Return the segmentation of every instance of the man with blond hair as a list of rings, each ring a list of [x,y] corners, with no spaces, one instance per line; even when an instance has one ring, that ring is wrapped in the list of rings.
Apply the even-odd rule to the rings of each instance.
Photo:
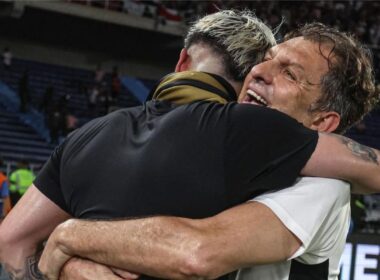
[[[154,201],[154,192],[162,192],[158,189],[150,191],[148,185],[155,186],[157,182],[150,182],[146,187],[138,188],[137,184],[142,184],[144,179],[157,177],[147,175],[147,171],[151,172],[162,164],[134,172],[139,164],[140,158],[152,162],[151,158],[154,150],[174,147],[179,144],[163,143],[163,147],[154,143],[155,149],[148,153],[137,147],[147,147],[141,141],[150,140],[152,143],[165,140],[152,135],[152,125],[157,128],[153,131],[163,130],[157,124],[161,121],[163,113],[172,110],[171,106],[166,106],[165,97],[162,96],[164,107],[154,102],[147,102],[148,106],[122,110],[91,123],[72,134],[53,154],[51,159],[41,171],[34,183],[0,229],[0,259],[5,265],[10,274],[16,279],[24,277],[38,278],[36,265],[38,258],[38,244],[45,240],[56,226],[70,217],[96,218],[122,217],[141,214],[138,210],[148,213],[149,207],[153,207]],[[230,44],[235,37],[241,40],[241,34],[245,34],[245,46],[235,43],[235,47],[227,52],[217,44],[202,44],[197,34],[189,36],[186,44],[187,50],[180,53],[185,65],[191,63],[194,70],[203,70],[214,74],[190,75],[195,90],[208,96],[199,96],[199,100],[207,99],[224,102],[236,100],[236,92],[241,88],[241,81],[252,65],[262,59],[266,49],[275,44],[275,39],[269,28],[249,12],[224,11],[197,22],[210,32],[215,32],[218,39]],[[100,145],[109,151],[96,148],[91,153],[98,158],[76,164],[70,162],[73,172],[80,171],[81,176],[61,173],[61,151],[68,151],[68,144],[76,142],[79,146],[73,148],[78,151],[89,146],[89,142],[103,137],[81,133],[88,129],[89,134],[99,132],[108,134],[106,143]],[[126,185],[130,186],[129,199],[135,186],[136,207],[127,206],[136,213],[126,213],[123,208],[129,204],[120,192],[127,190]],[[75,185],[72,200],[68,205],[62,193]],[[128,132],[125,139],[128,143],[121,142],[116,133],[124,131],[120,127],[125,124]],[[166,184],[174,189],[178,183],[186,182],[186,178],[171,176],[180,180],[176,183]],[[85,181],[90,178],[95,179],[95,174],[107,176],[90,183]],[[147,197],[153,203],[138,203],[138,197],[142,198]],[[94,162],[97,166],[91,166],[90,174],[86,170],[79,171],[82,167],[90,167]],[[158,160],[163,159],[158,151],[152,156]],[[119,208],[113,199],[115,193],[119,199]],[[126,176],[136,184],[125,183]],[[213,87],[209,93],[209,81],[213,81]],[[206,196],[205,197],[204,208],[209,208]],[[139,126],[138,131],[133,130],[135,122]],[[177,104],[186,103],[186,100],[180,99]],[[192,208],[193,203],[187,203],[187,208]],[[109,167],[115,171],[109,172],[105,169]],[[85,180],[81,182],[73,182],[80,178]],[[133,179],[138,173],[142,178]],[[115,188],[113,192],[104,186]],[[113,138],[118,143],[109,143]],[[106,157],[113,160],[106,163]],[[176,86],[180,91],[184,86]],[[196,178],[187,182],[188,186]],[[137,194],[141,190],[147,194]],[[124,146],[119,145],[124,143],[126,148],[123,153]],[[76,157],[75,153],[67,158]],[[175,213],[166,209],[166,213]],[[140,156],[137,151],[144,151]],[[200,210],[198,215],[205,215]],[[187,82],[187,77],[181,81]],[[127,174],[127,169],[133,174]],[[101,156],[102,151],[107,155]],[[190,61],[190,57],[197,61]],[[226,77],[220,79],[219,75]],[[183,173],[188,169],[183,168]],[[214,213],[219,212],[214,208]],[[111,130],[106,132],[105,128]]]
[[[307,130],[300,123],[275,110],[249,105],[225,104],[241,86],[234,73],[237,67],[227,67],[233,56],[225,56],[225,49],[218,39],[207,32],[193,41],[192,45],[182,51],[176,68],[177,72],[195,70],[204,72],[185,72],[166,77],[153,96],[175,102],[187,99],[196,88],[195,100],[209,100],[214,102],[197,102],[184,106],[177,106],[164,101],[148,101],[144,108],[121,111],[86,126],[70,137],[56,152],[35,183],[39,190],[58,207],[79,218],[109,218],[158,214],[168,214],[192,217],[206,217],[271,189],[280,189],[293,183],[302,168],[302,174],[344,178],[356,184],[360,180],[362,190],[373,190],[380,178],[374,177],[370,180],[365,175],[378,173],[378,166],[364,156],[353,155],[352,151],[337,138]],[[178,222],[179,234],[173,234],[173,229],[145,227],[143,223],[131,230],[128,236],[119,236],[114,230],[108,231],[116,237],[99,242],[98,246],[111,246],[122,237],[132,237],[129,241],[118,243],[119,249],[131,249],[130,254],[142,254],[137,257],[140,261],[130,259],[126,265],[122,264],[125,259],[112,264],[113,259],[129,257],[110,250],[112,256],[105,262],[95,251],[89,258],[115,266],[160,277],[179,278],[188,276],[215,277],[248,263],[241,263],[243,257],[250,257],[252,252],[245,251],[242,256],[236,255],[211,270],[198,270],[195,274],[193,269],[210,263],[199,261],[197,251],[203,243],[193,237],[181,233],[189,220],[172,218]],[[248,80],[245,90],[252,98],[244,101],[249,103],[270,105],[292,116],[311,128],[328,131],[339,126],[339,113],[318,110],[311,114],[306,113],[313,98],[303,92],[285,91],[285,99],[280,96],[250,89],[252,81]],[[288,248],[280,247],[261,254],[261,262],[272,262],[290,253],[307,240],[290,239],[291,233],[264,204],[256,203],[253,212],[265,214],[268,223],[282,238],[271,240],[280,245],[285,240],[293,241]],[[148,241],[129,248],[122,245],[153,236],[160,233],[181,243],[181,249],[176,245],[169,254],[160,255],[158,251],[151,256],[144,256],[155,242]],[[54,237],[72,237],[74,241],[84,231],[68,236],[58,234],[61,229],[70,229],[70,223],[62,227],[48,244],[46,256],[42,260],[41,267],[50,279],[56,279],[59,271],[47,264],[50,257],[54,263],[61,248],[54,250]],[[118,198],[105,197],[101,183],[109,178],[108,165],[115,171],[115,164],[120,167],[118,182],[125,181],[124,190],[117,189]],[[311,80],[312,73],[319,77],[326,71],[324,62],[314,53],[316,49],[312,43],[305,54],[314,57],[314,68],[306,70],[300,80],[314,85],[317,81]],[[78,178],[75,174],[82,168],[94,170],[97,157],[103,160],[102,173]],[[103,137],[103,132],[115,131],[111,150],[97,148]],[[273,59],[273,68],[283,77],[284,49],[279,47],[280,56]],[[182,253],[182,249],[189,249],[186,254],[196,263],[187,262],[187,266],[175,265],[175,258]],[[348,190],[348,186],[342,183],[330,181],[331,188],[337,195]],[[137,119],[132,131],[126,121],[127,117],[134,117],[136,113],[144,122],[140,125]],[[324,153],[333,149],[341,156],[334,161],[325,160]],[[263,72],[255,78],[261,86],[269,83]],[[318,88],[306,88],[305,91],[317,97]],[[224,253],[212,258],[212,263],[223,260]],[[360,147],[364,155],[378,154]],[[243,229],[237,237],[247,237],[248,232]],[[340,225],[344,225],[347,210],[343,212]],[[116,163],[107,159],[117,156],[114,152],[120,154]],[[282,138],[280,144],[273,136],[274,132]],[[169,248],[164,241],[159,247],[164,250]],[[118,146],[121,141],[124,150],[120,153]],[[295,62],[300,53],[290,56]],[[114,182],[109,182],[108,187],[116,188]],[[200,228],[196,225],[192,229],[199,233]],[[85,236],[97,235],[94,227],[91,234]],[[223,225],[233,224],[234,218]],[[116,222],[107,225],[116,226],[121,224]],[[346,167],[343,171],[335,165]],[[207,226],[208,230],[219,229]],[[151,265],[154,258],[157,266]],[[85,240],[92,244],[90,237]],[[344,205],[345,199],[338,203]]]

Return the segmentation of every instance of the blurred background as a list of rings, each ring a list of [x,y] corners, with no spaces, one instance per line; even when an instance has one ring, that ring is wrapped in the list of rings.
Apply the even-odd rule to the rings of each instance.
[[[276,36],[279,41],[288,30],[303,22],[320,21],[352,33],[373,50],[377,81],[379,81],[380,55],[380,2],[376,1],[184,1],[91,0],[19,1],[1,0],[0,5],[0,48],[2,55],[2,62],[0,66],[0,171],[10,179],[18,182],[10,186],[10,199],[14,204],[25,191],[56,145],[60,143],[68,133],[91,119],[121,108],[139,105],[144,101],[150,90],[162,76],[173,71],[189,23],[201,16],[226,8],[255,10],[258,17],[273,28],[284,22]],[[380,195],[352,196],[352,227],[343,261],[342,279],[379,279],[380,271],[378,263],[380,256]],[[378,105],[366,118],[347,132],[347,136],[363,144],[380,149],[380,110]],[[369,267],[365,268],[366,248],[372,252]],[[4,215],[13,206],[7,204]],[[366,273],[375,278],[364,278]],[[6,203],[7,198],[1,198]]]

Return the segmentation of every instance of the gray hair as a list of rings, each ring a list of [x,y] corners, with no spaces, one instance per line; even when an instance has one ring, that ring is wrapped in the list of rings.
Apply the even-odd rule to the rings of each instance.
[[[204,43],[211,47],[212,50],[222,57],[227,77],[237,81],[243,81],[245,77],[253,66],[262,61],[266,51],[277,43],[270,28],[255,16],[253,12],[246,10],[242,11],[226,10],[222,10],[216,13],[208,15],[196,21],[190,28],[184,42],[184,46],[188,49],[192,45],[200,43]]]

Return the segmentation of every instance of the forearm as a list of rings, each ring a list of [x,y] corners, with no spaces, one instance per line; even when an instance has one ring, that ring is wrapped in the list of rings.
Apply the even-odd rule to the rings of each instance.
[[[291,256],[299,247],[300,243],[273,213],[270,209],[259,203],[248,203],[223,212],[215,217],[199,220],[194,220],[171,217],[156,217],[144,219],[113,222],[98,222],[71,220],[59,226],[50,238],[46,248],[54,248],[49,252],[54,252],[58,247],[58,255],[63,255],[63,261],[60,266],[71,256],[76,255],[101,263],[122,268],[129,271],[169,279],[192,279],[197,276],[206,279],[213,279],[241,267],[284,260]],[[44,265],[47,271],[53,266],[52,253],[47,253]],[[60,273],[55,271],[52,278]]]
[[[49,240],[46,249],[55,248],[45,255],[50,262],[56,251],[64,260],[58,265],[62,266],[67,256],[78,256],[90,259],[97,262],[135,272],[143,273],[151,276],[174,279],[184,279],[192,276],[193,265],[191,256],[195,255],[200,245],[200,238],[196,226],[198,222],[180,218],[156,217],[152,218],[111,222],[99,221],[70,220],[62,224],[54,231]]]
[[[13,234],[6,228],[7,224],[7,220],[0,226],[0,261],[4,266],[6,271],[9,275],[11,279],[42,279],[40,274],[38,273],[37,266],[40,254],[42,251],[40,244],[39,244],[33,240],[27,238],[23,238],[19,240],[13,238],[10,234]]]
[[[41,279],[37,272],[37,268],[40,244],[47,239],[50,233],[52,232],[56,225],[67,219],[69,216],[54,204],[41,193],[38,190],[35,186],[31,186],[22,198],[4,220],[0,227],[0,262],[5,264],[8,271],[14,279]]]
[[[344,180],[350,182],[352,186],[352,192],[361,193],[373,193],[380,192],[380,151],[360,144],[348,138],[339,135],[323,133],[320,133],[318,143],[315,151],[302,171],[302,175],[334,178]]]
[[[42,251],[42,244],[39,244],[40,246],[31,247],[23,246],[23,244],[19,244],[16,246],[12,246],[12,243],[7,246],[3,247],[1,251],[5,252],[4,253],[1,259],[5,269],[11,279],[18,280],[29,279],[33,280],[44,279],[38,268],[38,264]]]

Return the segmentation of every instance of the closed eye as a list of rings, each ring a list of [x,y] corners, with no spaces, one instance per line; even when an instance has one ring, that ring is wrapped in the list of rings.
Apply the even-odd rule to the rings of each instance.
[[[287,69],[286,68],[284,72],[285,74],[290,80],[295,81],[297,80],[297,78],[294,73],[291,72],[291,71]]]

